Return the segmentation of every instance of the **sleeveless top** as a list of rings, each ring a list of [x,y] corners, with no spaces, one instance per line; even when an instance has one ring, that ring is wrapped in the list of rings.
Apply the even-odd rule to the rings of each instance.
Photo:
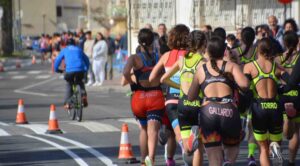
[[[184,57],[186,55],[187,51],[185,50],[181,50],[173,49],[172,51],[171,49],[167,62],[164,67],[165,67],[165,71],[167,72],[174,64],[178,59]],[[170,79],[176,83],[180,84],[180,75],[179,71],[175,73]],[[180,92],[180,90],[172,87],[168,87],[167,92],[170,94],[179,94]]]
[[[147,60],[145,57],[144,53],[140,52],[137,53],[137,56],[140,57],[143,63],[143,67],[139,68],[141,69],[134,70],[134,74],[137,80],[137,84],[138,84],[140,90],[145,90],[160,89],[160,86],[156,87],[148,87],[150,88],[143,87],[140,85],[140,81],[143,80],[149,80],[149,77],[152,70],[157,63],[159,59],[159,55],[157,50],[154,51],[156,52],[153,52],[150,60]]]
[[[204,99],[207,101],[218,102],[227,102],[225,103],[233,102],[233,96],[234,82],[227,77],[221,74],[217,75],[219,76],[214,76],[210,74],[207,68],[206,64],[204,64],[203,67],[205,74],[205,79],[204,81],[201,85],[201,89],[204,95]],[[212,83],[222,83],[228,85],[231,89],[233,94],[222,97],[207,97],[204,92],[205,88]],[[222,66],[219,72],[224,73],[226,64],[228,62],[224,61],[223,62]]]
[[[287,68],[293,68],[295,66],[300,54],[300,53],[298,53],[293,60],[289,63],[287,61],[283,63],[282,63],[284,60],[284,56],[282,55],[280,55],[280,59],[282,67]]]
[[[251,82],[253,89],[254,98],[258,99],[259,98],[260,98],[257,92],[256,87],[257,84],[260,80],[265,79],[271,79],[277,84],[279,83],[279,79],[277,77],[275,73],[276,69],[276,63],[274,62],[273,61],[272,68],[271,72],[267,73],[264,73],[260,67],[256,60],[254,61],[253,62],[255,66],[258,71],[258,75],[254,78],[253,78]]]
[[[257,47],[255,47],[255,49],[251,57],[250,58],[244,57],[246,56],[241,56],[243,52],[242,48],[240,47],[237,48],[237,49],[240,55],[239,54],[240,60],[240,61],[243,65],[244,64],[251,62],[255,60],[256,53],[257,51]]]
[[[191,83],[193,79],[193,77],[197,70],[197,67],[201,60],[203,60],[203,56],[201,54],[197,53],[190,53],[186,55],[183,60],[183,65],[179,72],[180,74],[180,84],[184,82]],[[180,89],[180,96],[181,98],[184,94],[185,95],[181,88]],[[186,75],[189,73],[190,73],[190,76]]]

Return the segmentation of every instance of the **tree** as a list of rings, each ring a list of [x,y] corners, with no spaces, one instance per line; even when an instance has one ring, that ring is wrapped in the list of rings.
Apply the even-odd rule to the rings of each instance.
[[[2,49],[5,55],[11,55],[13,51],[13,35],[12,31],[13,27],[12,7],[12,0],[0,0],[0,6],[2,6],[3,10],[3,15],[1,25],[2,40],[1,45],[2,43]]]

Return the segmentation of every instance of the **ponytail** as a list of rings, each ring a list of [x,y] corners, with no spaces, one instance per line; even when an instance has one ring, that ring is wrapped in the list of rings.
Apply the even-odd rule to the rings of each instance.
[[[283,61],[280,63],[282,64],[286,62],[292,55],[294,50],[294,48],[289,48],[287,54],[287,55]]]
[[[222,72],[224,71],[221,71],[219,67],[218,67],[215,59],[212,59],[210,60],[212,69],[213,69],[218,73],[221,75],[225,74]]]

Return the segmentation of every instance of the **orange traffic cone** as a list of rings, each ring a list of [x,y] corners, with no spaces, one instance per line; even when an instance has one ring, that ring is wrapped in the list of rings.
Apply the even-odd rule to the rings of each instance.
[[[21,68],[21,64],[20,59],[16,59],[16,68]]]
[[[26,118],[26,116],[24,110],[24,103],[23,99],[19,99],[18,104],[18,110],[16,118],[16,124],[27,124],[28,122]]]
[[[59,128],[58,122],[56,118],[55,110],[55,106],[53,103],[50,107],[50,114],[48,124],[48,130],[45,132],[48,134],[62,134],[62,132]]]
[[[118,159],[121,159],[128,164],[134,163],[138,163],[140,161],[136,160],[136,159],[133,154],[132,147],[129,141],[128,134],[128,126],[125,122],[122,126],[122,130],[120,144],[119,154]]]
[[[35,55],[32,55],[32,64],[36,64],[36,59]]]
[[[0,72],[4,72],[4,67],[2,62],[0,62]]]

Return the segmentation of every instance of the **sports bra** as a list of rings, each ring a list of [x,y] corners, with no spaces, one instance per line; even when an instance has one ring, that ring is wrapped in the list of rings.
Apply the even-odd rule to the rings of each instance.
[[[241,47],[239,47],[237,48],[240,55],[239,54],[240,60],[240,61],[243,65],[244,64],[251,62],[255,60],[256,53],[257,51],[257,47],[255,47],[255,49],[253,53],[250,58],[244,57],[246,56],[241,56],[243,52]]]
[[[295,57],[291,62],[292,63],[287,63],[287,62],[286,60],[283,64],[282,62],[284,61],[284,56],[282,55],[280,56],[281,66],[285,68],[293,68],[295,66],[300,54],[299,52]]]

